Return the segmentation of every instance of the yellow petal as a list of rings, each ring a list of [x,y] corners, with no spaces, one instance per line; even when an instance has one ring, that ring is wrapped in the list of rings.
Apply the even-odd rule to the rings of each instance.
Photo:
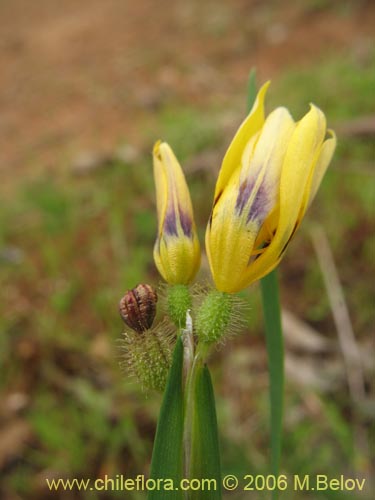
[[[295,123],[287,109],[281,107],[274,110],[267,118],[261,131],[258,135],[257,143],[254,147],[250,158],[242,157],[242,166],[240,176],[240,186],[242,197],[239,201],[243,204],[249,220],[257,220],[261,225],[265,218],[278,202],[278,194],[281,170],[288,143],[295,127]]]
[[[279,216],[274,237],[262,254],[252,262],[247,271],[246,277],[250,282],[259,279],[272,270],[280,260],[289,242],[300,222],[301,209],[304,203],[306,189],[318,156],[326,131],[326,123],[324,114],[316,107],[312,105],[310,110],[296,126],[288,145],[281,172],[280,187]]]
[[[216,185],[214,199],[217,200],[227,184],[234,170],[240,163],[242,155],[247,144],[251,137],[259,131],[263,125],[264,121],[264,101],[266,92],[270,83],[271,82],[266,82],[260,89],[258,93],[252,109],[247,117],[239,128],[224,157]]]
[[[235,291],[236,284],[247,265],[249,256],[257,233],[257,224],[251,223],[244,228],[244,222],[243,218],[236,216],[236,201],[238,193],[238,188],[239,168],[231,179],[222,197],[214,208],[211,219],[206,230],[206,247],[208,259],[215,284],[220,291],[231,292]]]
[[[311,109],[302,119],[297,125],[295,132],[291,138],[283,165],[280,183],[280,217],[277,230],[280,241],[285,244],[288,240],[298,222],[298,217],[305,192],[305,188],[309,180],[311,172],[315,165],[318,153],[320,149],[326,133],[326,121],[323,112],[315,106],[311,104]]]
[[[299,226],[318,189],[325,172],[333,155],[336,144],[336,139],[333,131],[330,131],[332,138],[325,141],[317,152],[311,170],[307,184],[306,184],[302,203],[298,217],[296,228]]]
[[[162,229],[167,207],[168,195],[168,182],[166,172],[162,158],[160,153],[160,149],[161,141],[155,143],[153,150],[154,179],[156,190],[156,200],[158,220],[158,231],[160,235]]]
[[[308,204],[310,205],[314,198],[330,162],[333,156],[336,146],[337,141],[336,136],[333,130],[329,130],[331,137],[324,142],[321,149],[314,171],[311,184]]]

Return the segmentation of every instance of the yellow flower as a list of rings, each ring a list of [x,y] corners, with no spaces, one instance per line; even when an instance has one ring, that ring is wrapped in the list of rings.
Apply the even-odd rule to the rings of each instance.
[[[229,147],[224,158],[217,182],[212,212],[206,232],[206,248],[211,270],[216,287],[221,291],[230,293],[239,291],[267,274],[277,266],[315,195],[335,149],[336,139],[333,131],[328,131],[330,137],[326,139],[326,121],[323,112],[312,104],[310,110],[299,122],[295,122],[286,108],[278,107],[265,118],[264,113],[264,100],[269,81],[260,90],[251,112],[242,124]]]
[[[171,284],[187,284],[192,281],[198,270],[200,263],[200,247],[196,232],[190,195],[182,169],[171,148],[167,143],[158,141],[154,146],[153,155],[158,218],[158,236],[154,248],[154,258],[157,269],[166,281]]]

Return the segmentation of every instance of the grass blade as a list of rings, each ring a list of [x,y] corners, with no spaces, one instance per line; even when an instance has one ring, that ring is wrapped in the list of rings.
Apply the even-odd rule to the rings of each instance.
[[[183,348],[182,339],[178,337],[173,356],[172,365],[169,374],[158,421],[151,464],[150,477],[154,479],[162,478],[167,479],[172,479],[175,485],[179,485],[182,478],[183,470],[183,434],[184,412],[183,383],[182,385],[183,367]],[[158,490],[150,491],[148,496],[148,500],[162,500],[166,498],[176,500],[183,500],[183,492],[178,490],[167,491],[162,488]]]
[[[251,109],[255,101],[257,93],[256,76],[256,72],[255,68],[252,68],[249,74],[248,80],[247,99],[247,107],[248,113]]]
[[[216,482],[216,490],[210,490],[190,491],[189,500],[221,500],[221,471],[217,424],[214,394],[210,374],[206,365],[202,365],[197,368],[196,378],[194,382],[195,402],[192,436],[192,450],[190,468],[190,478],[209,479],[214,479]]]

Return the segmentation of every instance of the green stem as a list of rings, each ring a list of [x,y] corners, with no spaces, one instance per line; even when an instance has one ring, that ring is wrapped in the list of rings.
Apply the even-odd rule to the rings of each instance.
[[[281,321],[278,281],[276,272],[275,270],[261,280],[261,286],[266,336],[266,342],[268,357],[270,388],[269,393],[270,397],[271,417],[271,473],[278,476],[280,460],[282,441],[283,401],[284,387],[284,350]],[[278,495],[276,489],[272,495],[272,499],[276,500]]]
[[[284,349],[282,333],[278,280],[276,270],[275,270],[261,280],[261,284],[263,308],[265,323],[266,341],[270,379],[270,389],[269,389],[271,421],[271,472],[277,477],[280,463],[282,440],[283,404],[284,384]],[[247,104],[248,112],[252,108],[255,101],[257,92],[256,79],[256,72],[254,67],[249,74],[247,100]],[[277,500],[278,496],[277,489],[272,494],[273,500]]]
[[[190,478],[191,447],[192,435],[192,424],[194,416],[194,390],[198,364],[198,358],[199,357],[195,356],[192,367],[187,379],[185,392],[184,431],[184,444],[185,466],[185,476]]]
[[[192,454],[192,433],[195,410],[195,391],[197,376],[207,354],[207,346],[200,344],[195,355],[186,379],[185,389],[184,434],[185,471],[186,477],[190,477]]]

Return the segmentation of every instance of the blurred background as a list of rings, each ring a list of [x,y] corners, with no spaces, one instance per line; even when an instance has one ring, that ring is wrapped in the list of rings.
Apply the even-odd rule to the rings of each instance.
[[[0,497],[7,500],[57,498],[146,498],[140,493],[48,492],[45,478],[94,478],[104,476],[148,474],[155,424],[162,396],[145,392],[119,368],[122,325],[117,308],[119,297],[140,282],[159,283],[152,257],[156,220],[151,160],[152,144],[159,138],[169,141],[183,164],[191,189],[202,242],[216,177],[224,152],[246,111],[246,89],[249,70],[256,65],[259,83],[272,78],[267,106],[287,105],[297,120],[307,111],[310,100],[322,108],[339,138],[338,150],[318,195],[280,269],[286,352],[286,390],[282,473],[367,478],[366,492],[349,494],[351,499],[370,498],[371,454],[374,450],[374,287],[374,208],[375,54],[374,45],[375,3],[357,0],[226,1],[76,0],[1,0],[0,83]],[[258,285],[243,294],[249,305],[247,330],[216,351],[210,361],[216,392],[224,474],[268,473],[269,449],[268,372]],[[343,492],[288,492],[282,498],[347,498]],[[224,498],[269,498],[264,493],[236,492]],[[198,278],[209,278],[206,261]]]

